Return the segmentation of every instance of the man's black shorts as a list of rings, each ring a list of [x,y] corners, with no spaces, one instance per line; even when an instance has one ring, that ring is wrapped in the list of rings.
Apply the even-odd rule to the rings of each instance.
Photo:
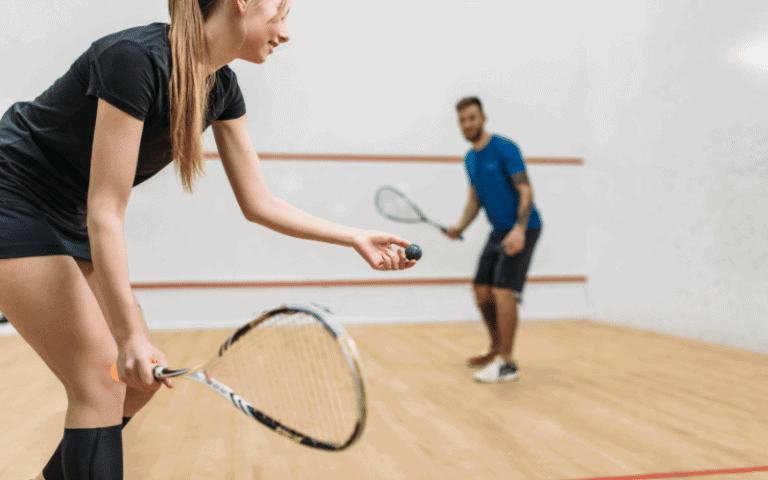
[[[480,257],[474,283],[481,285],[490,285],[495,287],[511,289],[517,293],[519,302],[527,274],[536,244],[542,229],[529,229],[526,233],[525,245],[522,251],[512,256],[506,254],[501,243],[504,237],[498,237],[490,236]]]

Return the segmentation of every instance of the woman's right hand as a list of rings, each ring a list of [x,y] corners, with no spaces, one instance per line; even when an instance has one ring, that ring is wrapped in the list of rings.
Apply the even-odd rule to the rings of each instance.
[[[153,369],[158,366],[167,366],[167,361],[164,354],[152,345],[148,338],[142,335],[138,335],[128,339],[122,345],[118,345],[118,354],[117,365],[118,375],[121,381],[134,388],[147,391],[155,391],[165,384],[169,389],[174,385],[169,377],[158,382],[154,377]]]

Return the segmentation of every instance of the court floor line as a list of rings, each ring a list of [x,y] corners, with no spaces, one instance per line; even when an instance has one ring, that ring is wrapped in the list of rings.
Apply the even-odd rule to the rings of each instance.
[[[643,480],[650,479],[673,478],[699,476],[720,475],[744,473],[751,473],[768,471],[768,466],[763,466],[759,467],[753,467],[732,469],[712,470],[701,471],[679,472],[664,473],[648,474],[621,476],[574,479],[577,480]]]
[[[132,289],[178,289],[201,288],[267,288],[288,287],[292,288],[299,287],[343,287],[392,285],[396,286],[407,285],[446,285],[469,284],[474,280],[470,277],[438,277],[434,278],[357,279],[300,280],[250,281],[167,281],[145,282],[131,282]],[[526,277],[526,283],[587,283],[587,277],[583,275],[540,275]]]

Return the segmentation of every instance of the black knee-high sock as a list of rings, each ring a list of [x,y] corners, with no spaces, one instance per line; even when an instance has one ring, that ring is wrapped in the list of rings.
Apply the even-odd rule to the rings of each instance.
[[[65,480],[63,469],[63,465],[61,452],[62,446],[61,441],[60,443],[49,461],[43,469],[43,475],[46,480]],[[123,417],[121,428],[123,430],[132,417]]]
[[[130,421],[132,417],[123,417],[122,420],[121,429],[124,429],[128,422]]]
[[[65,429],[62,445],[62,461],[65,478],[69,480],[123,480],[123,458],[121,424],[108,427],[73,429]]]

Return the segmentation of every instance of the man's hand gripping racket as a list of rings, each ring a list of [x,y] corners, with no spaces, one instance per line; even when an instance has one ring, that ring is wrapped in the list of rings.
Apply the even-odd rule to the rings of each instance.
[[[366,420],[366,399],[358,355],[354,342],[328,311],[316,305],[289,305],[267,311],[234,332],[220,347],[218,353],[205,363],[193,368],[171,369],[160,366],[155,367],[154,375],[158,380],[175,377],[189,378],[207,386],[225,398],[246,415],[287,438],[304,445],[320,449],[335,451],[346,449],[361,436]]]

